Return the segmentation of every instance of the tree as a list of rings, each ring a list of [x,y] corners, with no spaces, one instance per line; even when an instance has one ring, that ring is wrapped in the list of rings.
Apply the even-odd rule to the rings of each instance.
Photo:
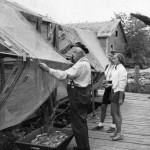
[[[118,19],[120,19],[125,32],[128,43],[127,50],[128,55],[130,53],[132,58],[134,57],[136,58],[143,59],[144,56],[150,56],[150,48],[149,50],[150,44],[150,33],[148,28],[147,30],[147,25],[143,23],[143,22],[136,18],[131,15],[132,16],[129,16],[124,13],[117,13],[119,14],[115,14],[115,18]]]

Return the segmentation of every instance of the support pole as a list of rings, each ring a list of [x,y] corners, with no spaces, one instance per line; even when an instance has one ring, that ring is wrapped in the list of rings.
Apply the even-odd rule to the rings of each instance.
[[[93,75],[92,77],[92,106],[93,110],[92,117],[93,117],[97,116],[95,114],[95,107],[94,96],[94,92],[93,79]]]
[[[136,65],[135,68],[135,74],[134,78],[135,88],[135,92],[138,92],[139,90],[139,66]]]
[[[1,92],[5,84],[5,70],[4,72],[5,69],[3,61],[3,58],[0,58],[1,59],[0,62],[0,71],[1,83],[0,92]]]

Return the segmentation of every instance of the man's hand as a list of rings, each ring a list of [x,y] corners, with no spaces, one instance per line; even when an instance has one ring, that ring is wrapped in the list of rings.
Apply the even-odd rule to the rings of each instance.
[[[39,63],[40,68],[48,72],[49,72],[49,67],[44,63]]]
[[[109,83],[108,82],[105,86],[105,88],[111,87],[113,85]]]
[[[107,81],[105,80],[103,80],[102,87],[106,88]]]
[[[102,87],[107,88],[111,86],[113,85],[107,82],[109,81],[103,80],[103,82]]]

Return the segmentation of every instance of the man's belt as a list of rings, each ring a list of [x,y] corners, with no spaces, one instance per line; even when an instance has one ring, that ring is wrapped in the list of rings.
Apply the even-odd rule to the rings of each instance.
[[[68,84],[68,86],[70,86],[72,88],[84,89],[92,85],[90,85],[90,84],[85,87],[81,87],[77,85],[73,84]]]

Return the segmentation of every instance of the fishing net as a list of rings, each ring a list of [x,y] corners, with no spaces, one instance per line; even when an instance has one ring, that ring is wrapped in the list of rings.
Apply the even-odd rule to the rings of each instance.
[[[14,67],[8,78],[6,83],[0,95],[0,130],[4,129],[11,126],[15,125],[25,120],[39,108],[41,104],[43,104],[49,96],[58,85],[59,81],[54,78],[47,73],[43,71],[39,68],[39,61],[45,62],[50,67],[63,70],[68,68],[71,64],[66,59],[56,52],[52,46],[45,40],[41,36],[34,28],[20,13],[1,3],[0,4],[0,44],[10,50],[14,54],[18,57],[14,65]],[[5,51],[5,50],[1,48],[0,52],[1,56]]]

